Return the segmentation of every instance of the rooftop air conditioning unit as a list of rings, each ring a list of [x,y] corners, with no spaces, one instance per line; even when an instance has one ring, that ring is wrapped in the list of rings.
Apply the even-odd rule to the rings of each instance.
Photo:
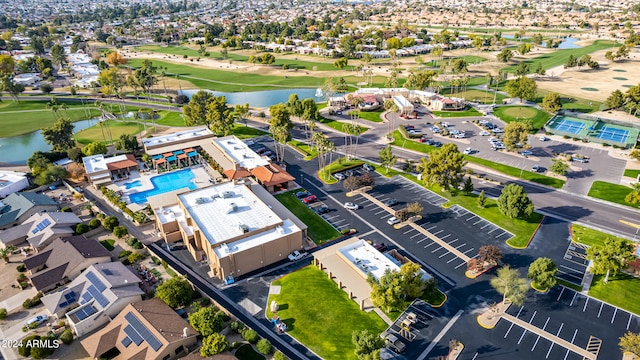
[[[234,203],[230,203],[227,209],[226,213],[229,214],[237,211],[237,205]]]
[[[225,191],[222,193],[222,197],[226,199],[227,198],[231,198],[234,194],[234,192],[230,191]]]
[[[240,230],[244,233],[248,233],[249,231],[249,227],[245,224],[240,224],[239,226]]]

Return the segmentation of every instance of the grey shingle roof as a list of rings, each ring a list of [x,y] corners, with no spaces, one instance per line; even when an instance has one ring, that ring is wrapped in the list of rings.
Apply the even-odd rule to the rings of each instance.
[[[18,192],[10,195],[1,201],[5,206],[0,211],[0,227],[11,223],[15,221],[23,214],[33,207],[40,205],[50,205],[57,208],[57,203],[48,196],[40,194],[27,192]]]

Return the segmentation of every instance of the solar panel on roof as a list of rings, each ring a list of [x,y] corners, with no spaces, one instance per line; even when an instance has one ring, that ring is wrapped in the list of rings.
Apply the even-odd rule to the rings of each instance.
[[[143,338],[149,345],[152,348],[156,351],[162,347],[162,343],[151,333],[147,327],[143,325],[139,319],[133,314],[133,313],[129,312],[125,315],[125,319],[129,322],[129,326],[132,326],[133,330]]]
[[[83,320],[94,314],[95,314],[96,310],[91,306],[87,306],[78,310],[75,314],[76,316],[79,320]]]
[[[86,294],[88,293],[91,298],[93,298],[104,308],[109,305],[109,300],[100,293],[94,285],[90,285],[88,289]]]
[[[106,286],[92,271],[88,271],[86,275],[86,277],[99,291],[100,292],[104,291],[107,287]]]
[[[76,297],[76,296],[75,292],[71,292],[64,295],[64,296],[67,301],[75,301]]]
[[[108,269],[104,269],[102,270],[105,275],[113,275],[112,271]]]
[[[142,343],[143,339],[141,335],[140,335],[130,324],[126,326],[124,330],[127,335],[136,345],[140,345]]]
[[[127,347],[131,344],[132,341],[128,336],[126,337],[121,341],[122,345],[126,348]]]

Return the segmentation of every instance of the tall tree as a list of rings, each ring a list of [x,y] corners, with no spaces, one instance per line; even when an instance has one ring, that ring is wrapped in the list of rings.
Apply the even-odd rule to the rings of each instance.
[[[548,92],[543,98],[542,107],[548,112],[552,114],[554,114],[562,109],[562,105],[560,96],[558,93],[552,92]]]
[[[518,98],[522,100],[531,100],[535,98],[537,89],[537,85],[534,80],[524,76],[522,76],[512,80],[508,81],[506,87],[507,91],[511,97]]]
[[[629,352],[633,354],[637,357],[640,356],[640,334],[634,333],[628,331],[624,336],[619,339],[619,345],[622,352]]]
[[[603,246],[593,246],[587,249],[586,258],[594,263],[590,268],[590,270],[593,274],[600,275],[605,275],[604,284],[608,283],[610,274],[611,272],[615,276],[619,270],[624,268],[628,263],[636,258],[634,253],[635,245],[626,239],[616,238],[606,238]]]
[[[605,102],[605,106],[609,109],[617,110],[617,109],[621,108],[624,104],[624,96],[622,92],[618,89],[615,89],[606,100]]]
[[[47,143],[52,146],[52,150],[57,151],[63,151],[71,148],[75,146],[75,143],[73,139],[73,132],[74,126],[69,119],[63,118],[59,118],[51,127],[42,129],[42,135]]]
[[[381,164],[386,167],[384,168],[386,169],[385,173],[388,173],[389,167],[392,167],[397,162],[397,158],[398,157],[393,154],[392,146],[388,145],[387,146],[379,151],[379,157]]]
[[[122,150],[130,152],[138,151],[139,145],[138,141],[135,135],[131,134],[122,134],[116,142],[115,145],[115,150]]]
[[[403,303],[404,295],[402,276],[399,271],[393,271],[386,269],[382,277],[378,280],[370,274],[367,280],[372,289],[370,297],[374,305],[388,312],[401,307]]]
[[[298,95],[294,93],[290,95],[286,104],[285,104],[291,116],[299,117],[302,116],[303,112],[302,104],[298,97]]]
[[[410,89],[423,90],[427,88],[431,83],[436,75],[436,71],[416,71],[418,72],[411,71],[405,83],[405,86]]]
[[[82,148],[82,153],[86,156],[90,156],[100,154],[106,154],[108,150],[107,149],[106,145],[101,142],[97,141],[95,141],[91,143]]]
[[[517,269],[512,269],[507,265],[497,270],[497,276],[491,279],[490,282],[491,286],[499,293],[503,296],[503,301],[508,300],[517,305],[522,305],[528,289],[528,285],[526,279],[520,277]]]
[[[529,144],[527,143],[529,131],[531,131],[531,125],[529,121],[515,121],[507,124],[504,129],[503,141],[506,147],[510,150],[514,149],[519,146],[523,148],[528,148]]]
[[[548,289],[556,285],[557,281],[556,276],[558,269],[555,263],[549,258],[542,257],[537,259],[530,264],[527,277],[533,281],[538,288],[543,289]]]
[[[244,122],[245,127],[247,127],[247,115],[249,115],[249,105],[250,104],[246,103],[244,105],[236,104],[233,113],[239,120]]]
[[[50,49],[50,55],[54,64],[57,64],[60,68],[64,68],[65,63],[66,65],[67,58],[64,49],[61,45],[55,44],[57,45],[53,45]]]
[[[143,90],[144,92],[148,94],[151,88],[155,85],[157,81],[156,74],[156,69],[151,61],[145,58],[142,63],[141,67],[134,71],[134,76],[138,84]]]
[[[448,190],[451,188],[457,188],[464,174],[463,168],[466,163],[464,156],[452,142],[444,145],[442,148],[435,150],[429,154],[429,158],[421,158],[418,168],[422,175],[423,180],[430,184],[437,184],[442,186],[443,190]]]
[[[355,346],[355,353],[358,359],[368,358],[372,359],[376,358],[373,354],[378,353],[377,358],[379,357],[379,350],[384,346],[384,342],[377,333],[373,333],[366,330],[355,330],[352,334],[352,341]]]
[[[212,131],[217,134],[221,134],[225,136],[230,135],[234,124],[234,118],[231,114],[231,109],[227,104],[225,96],[219,96],[208,99],[207,104],[206,121]]]
[[[188,305],[192,300],[193,289],[190,283],[185,279],[181,277],[172,277],[157,287],[156,292],[156,296],[162,300],[168,305],[173,308],[176,308]]]
[[[518,218],[528,218],[533,212],[534,206],[523,187],[516,184],[511,183],[504,186],[497,200],[497,204],[498,208],[502,214],[511,219]]]
[[[117,67],[117,66],[126,64],[127,63],[127,59],[122,57],[117,51],[113,51],[115,52],[111,52],[107,55],[106,60],[109,65]]]
[[[281,103],[273,105],[269,108],[269,112],[271,117],[269,121],[270,126],[276,127],[285,126],[290,130],[293,126],[293,125],[290,119],[290,113],[286,105]]]
[[[192,95],[191,99],[187,105],[183,107],[183,113],[185,121],[185,126],[192,126],[201,124],[205,124],[209,127],[209,124],[206,119],[207,111],[207,105],[210,100],[214,97],[211,93],[205,90],[199,90],[196,94]]]

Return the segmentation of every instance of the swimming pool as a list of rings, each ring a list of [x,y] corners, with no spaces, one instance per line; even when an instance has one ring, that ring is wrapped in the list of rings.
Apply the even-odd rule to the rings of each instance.
[[[127,190],[132,188],[141,186],[142,185],[140,180],[136,180],[134,181],[128,182],[124,184]]]
[[[153,189],[148,190],[135,193],[129,195],[130,202],[138,204],[142,204],[147,203],[147,198],[153,196],[172,191],[184,188],[194,190],[198,187],[191,181],[195,178],[195,174],[189,169],[180,170],[155,176],[150,179],[150,180],[153,185]]]

